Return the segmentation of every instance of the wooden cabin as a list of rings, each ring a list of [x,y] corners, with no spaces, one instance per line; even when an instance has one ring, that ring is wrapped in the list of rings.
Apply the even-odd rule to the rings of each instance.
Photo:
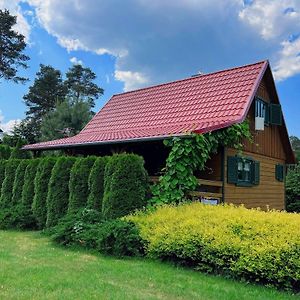
[[[190,193],[191,197],[205,201],[214,201],[244,205],[249,208],[256,207],[276,209],[281,210],[285,208],[285,190],[284,181],[286,164],[295,163],[295,159],[289,140],[288,134],[271,70],[267,60],[253,64],[202,75],[115,95],[111,98],[78,135],[48,142],[26,145],[23,149],[37,152],[46,150],[63,149],[73,155],[105,155],[116,152],[124,151],[137,153],[144,157],[146,167],[153,181],[157,180],[168,154],[168,149],[162,145],[163,140],[177,136],[186,136],[191,133],[201,134],[225,128],[248,119],[253,137],[253,142],[245,141],[242,153],[230,148],[221,148],[207,163],[205,170],[197,172],[199,183],[198,189]]]

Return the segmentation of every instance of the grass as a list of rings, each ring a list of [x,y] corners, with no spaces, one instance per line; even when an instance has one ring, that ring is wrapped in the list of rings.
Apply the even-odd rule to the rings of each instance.
[[[0,231],[0,299],[144,299],[222,299],[239,300],[254,299],[258,300],[295,299],[300,299],[290,294],[259,286],[249,285],[220,277],[206,275],[194,271],[176,267],[158,262],[141,259],[119,259],[98,255],[83,250],[69,249],[58,247],[52,244],[48,238],[42,236],[37,232],[22,232]]]

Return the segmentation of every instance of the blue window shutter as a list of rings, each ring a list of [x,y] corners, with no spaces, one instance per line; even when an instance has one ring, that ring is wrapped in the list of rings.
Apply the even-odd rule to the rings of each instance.
[[[230,183],[236,184],[238,180],[238,167],[237,165],[238,159],[237,157],[229,156],[227,159],[227,182]]]
[[[277,104],[270,103],[272,104],[269,105],[270,119],[270,124],[277,125],[282,125],[282,114],[281,105]]]

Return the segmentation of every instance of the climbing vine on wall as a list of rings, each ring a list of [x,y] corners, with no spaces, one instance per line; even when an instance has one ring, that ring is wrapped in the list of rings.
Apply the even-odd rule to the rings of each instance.
[[[152,188],[153,197],[150,204],[171,203],[177,203],[185,199],[189,191],[195,190],[198,184],[197,179],[193,173],[197,170],[203,170],[206,163],[212,154],[217,152],[219,146],[229,146],[237,149],[242,150],[242,140],[245,139],[252,140],[252,136],[250,132],[248,120],[240,124],[235,124],[227,128],[203,134],[191,134],[186,137],[177,137],[163,141],[166,146],[171,148],[169,155],[166,161],[166,167],[162,170],[163,174],[159,179],[159,182]]]

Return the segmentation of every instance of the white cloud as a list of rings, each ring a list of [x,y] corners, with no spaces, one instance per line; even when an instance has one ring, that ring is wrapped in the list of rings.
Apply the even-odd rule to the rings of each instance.
[[[70,60],[71,63],[75,65],[79,65],[77,64],[82,65],[83,65],[83,61],[78,59],[77,57],[72,57]]]
[[[113,55],[116,59],[115,78],[124,82],[126,90],[148,84],[152,84],[184,77],[193,74],[200,69],[206,72],[241,64],[249,63],[269,57],[276,67],[277,77],[283,79],[300,72],[295,67],[293,72],[288,72],[290,65],[284,55],[287,46],[284,41],[288,41],[290,36],[300,33],[300,0],[261,0],[249,1],[247,5],[241,0],[175,0],[171,1],[163,0],[132,0],[129,5],[126,1],[92,0],[87,1],[73,0],[27,0],[33,7],[40,24],[52,35],[57,38],[58,43],[70,52],[80,50],[91,51],[100,55],[106,54]],[[289,42],[289,48],[297,47],[294,42]],[[292,60],[295,64],[298,60],[294,55]]]
[[[21,2],[18,0],[0,0],[0,9],[8,9],[12,15],[18,16],[17,17],[17,23],[14,28],[16,31],[24,35],[25,37],[26,42],[29,42],[30,38],[31,27],[24,16],[25,12],[23,12],[19,4]]]
[[[128,91],[136,89],[144,86],[148,81],[148,80],[145,75],[138,72],[126,71],[120,71],[116,70],[115,73],[115,78],[120,81],[122,81],[125,83],[124,90],[124,91]]]
[[[5,133],[11,133],[14,127],[14,126],[18,125],[21,121],[20,119],[12,120],[8,120],[10,121],[5,122],[5,118],[0,109],[0,127],[3,131]]]
[[[68,52],[80,50],[88,50],[88,48],[83,45],[80,41],[79,39],[73,39],[62,37],[58,37],[58,44],[67,49]]]
[[[279,1],[269,0],[256,0],[250,5],[246,5],[244,9],[240,11],[239,15],[240,19],[247,23],[256,30],[257,30],[264,39],[269,40],[279,38],[283,38],[290,34],[295,30],[300,30],[300,13],[299,15],[300,4],[299,0],[283,0]]]
[[[292,76],[300,73],[300,38],[297,39],[293,41],[291,41],[285,40],[287,41],[282,42],[282,49],[279,54],[279,59],[274,68],[274,73],[275,79],[279,81]]]
[[[267,0],[256,0],[251,5],[247,5],[239,14],[240,19],[251,26],[254,30],[258,31],[262,38],[266,40],[278,50],[272,54],[275,66],[274,71],[275,78],[278,80],[283,80],[287,78],[300,73],[300,59],[299,55],[300,51],[300,42],[299,38],[295,38],[300,34],[300,0],[283,0],[279,1]]]
[[[238,11],[243,7],[242,0],[186,0],[160,1],[132,0],[129,4],[120,0],[113,1],[103,0],[89,0],[88,3],[77,0],[26,0],[35,8],[35,12],[40,23],[49,33],[57,38],[58,43],[70,51],[82,50],[95,52],[100,55],[106,54],[113,55],[116,59],[116,79],[124,81],[126,90],[148,84],[175,79],[194,74],[195,70],[202,69],[209,64],[210,70],[226,66],[242,63],[242,61],[233,63],[228,60],[236,56],[228,46],[236,42],[236,36],[232,36],[230,40],[224,40],[223,35],[229,36],[228,32],[232,27],[239,28],[232,24],[238,22]],[[242,37],[242,32],[238,32],[238,36]],[[236,46],[234,52],[240,52]],[[224,29],[221,35],[219,28]],[[221,45],[216,45],[221,41]],[[253,61],[252,57],[249,61]]]

